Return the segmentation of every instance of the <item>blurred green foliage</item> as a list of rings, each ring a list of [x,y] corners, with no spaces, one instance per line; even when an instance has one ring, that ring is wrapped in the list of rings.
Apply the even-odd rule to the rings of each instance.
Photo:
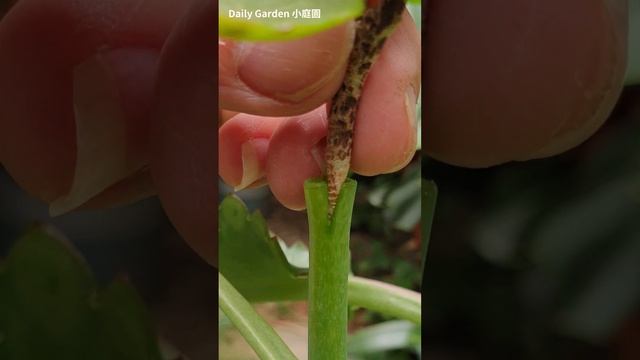
[[[98,289],[85,263],[66,240],[49,229],[39,227],[32,230],[15,244],[5,262],[0,264],[0,359],[7,360],[75,359],[118,360],[160,360],[161,356],[156,337],[151,327],[151,320],[136,292],[125,280],[115,281],[105,289]]]
[[[598,359],[613,352],[624,329],[640,311],[640,119],[640,88],[627,88],[618,107],[604,128],[585,144],[562,155],[552,158],[505,165],[483,170],[468,170],[451,167],[426,158],[423,165],[426,173],[435,179],[440,189],[427,271],[423,291],[428,295],[423,304],[433,349],[445,348],[463,358],[516,358],[520,359],[561,358]]]
[[[381,209],[384,220],[398,230],[409,232],[413,230],[420,219],[421,215],[421,186],[420,167],[418,164],[414,164],[401,173],[401,177],[382,177],[373,189],[368,194],[369,203],[374,206]]]
[[[359,185],[359,202],[354,208],[352,224],[355,231],[368,235],[364,243],[354,242],[352,246],[353,270],[356,275],[381,279],[402,287],[418,289],[422,273],[420,248],[421,194],[421,179],[420,164],[416,161],[402,171],[374,178],[357,177]]]
[[[351,360],[373,360],[406,359],[403,352],[397,351],[409,349],[419,356],[421,351],[421,331],[420,327],[410,322],[402,320],[393,320],[374,325],[360,330],[353,334],[349,340],[349,354]]]

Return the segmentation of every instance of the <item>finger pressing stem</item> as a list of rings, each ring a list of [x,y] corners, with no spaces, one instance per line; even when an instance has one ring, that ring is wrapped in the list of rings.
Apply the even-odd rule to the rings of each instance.
[[[357,21],[356,34],[352,51],[349,58],[346,74],[342,85],[332,100],[329,117],[326,157],[329,207],[328,214],[332,217],[340,190],[349,172],[351,157],[351,152],[357,107],[362,91],[363,84],[372,65],[386,40],[400,19],[405,6],[403,0],[381,0],[376,6],[368,8]]]

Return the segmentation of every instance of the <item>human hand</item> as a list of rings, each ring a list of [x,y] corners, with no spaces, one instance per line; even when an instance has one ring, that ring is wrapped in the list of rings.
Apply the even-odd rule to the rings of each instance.
[[[20,0],[0,22],[0,162],[17,183],[33,196],[51,204],[52,214],[59,214],[79,208],[100,208],[129,203],[157,192],[174,225],[190,245],[212,265],[217,262],[216,225],[216,197],[215,138],[217,109],[212,103],[215,98],[215,28],[212,21],[217,15],[217,4],[209,0],[178,1],[168,0],[88,0],[78,1]]]
[[[626,64],[628,14],[627,0],[507,1],[493,0],[477,2],[463,0],[429,1],[425,40],[427,53],[425,77],[424,139],[423,148],[430,156],[455,165],[471,167],[484,167],[516,160],[526,160],[554,155],[575,147],[594,134],[609,116],[622,90]]]
[[[354,24],[350,23],[298,41],[274,43],[237,43],[223,39],[219,43],[220,64],[219,69],[220,106],[225,110],[239,113],[226,120],[219,130],[219,172],[224,181],[238,189],[268,183],[275,197],[286,206],[293,209],[304,209],[303,183],[307,178],[320,176],[324,165],[324,143],[327,131],[327,104],[341,85],[354,36]],[[386,43],[366,80],[357,115],[353,145],[352,170],[362,175],[374,175],[396,171],[405,166],[414,156],[416,144],[416,102],[420,87],[420,42],[416,27],[406,10],[402,20]]]
[[[190,12],[186,2],[121,0],[72,2],[68,1],[20,0],[0,23],[0,162],[21,187],[40,199],[57,204],[56,213],[71,210],[78,206],[104,207],[129,202],[157,192],[174,224],[189,243],[213,265],[217,259],[216,224],[210,219],[216,212],[215,125],[218,112],[211,104],[214,93],[214,32],[211,21],[218,11],[213,1],[194,0]],[[620,92],[626,43],[624,2],[571,0],[561,4],[551,0],[529,9],[530,3],[489,1],[469,8],[463,0],[430,1],[430,16],[425,23],[427,49],[423,147],[433,157],[462,166],[483,166],[561,152],[585,139],[603,122]],[[258,170],[246,178],[247,182],[265,177],[277,196],[289,207],[301,208],[301,181],[320,173],[322,142],[327,127],[322,108],[339,85],[352,30],[346,25],[293,45],[297,52],[266,47],[245,75],[225,52],[235,53],[230,43],[220,45],[220,107],[258,115],[237,115],[223,125],[219,133],[230,132],[220,143],[220,175],[232,185],[242,184],[242,144],[249,143]],[[409,89],[419,90],[419,51],[417,35],[405,19],[390,40],[373,69],[363,95],[354,142],[353,171],[368,175],[398,170],[414,152],[415,130],[409,114],[415,101]],[[272,72],[260,72],[261,68],[271,66]],[[268,80],[288,79],[280,83]]]

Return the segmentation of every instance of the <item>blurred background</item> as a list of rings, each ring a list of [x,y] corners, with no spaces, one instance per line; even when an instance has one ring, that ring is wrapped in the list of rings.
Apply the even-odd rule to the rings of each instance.
[[[473,359],[640,359],[640,139],[640,86],[627,87],[608,123],[591,139],[573,151],[548,159],[509,164],[484,170],[471,170],[448,166],[427,158],[417,158],[402,172],[374,178],[357,177],[359,187],[353,220],[352,269],[356,275],[378,279],[423,292],[424,324],[422,356],[426,359],[460,360]],[[53,223],[77,247],[103,286],[118,276],[125,273],[142,297],[162,338],[193,360],[218,358],[216,345],[211,339],[218,336],[222,359],[251,359],[256,357],[228,322],[216,312],[216,272],[190,250],[169,223],[155,197],[126,207],[111,210],[75,212],[51,220],[45,205],[25,195],[0,167],[0,260],[33,222]],[[307,242],[306,214],[285,210],[264,188],[241,193],[249,208],[262,210],[272,231],[288,243]],[[296,353],[305,351],[306,338],[305,303],[261,304],[259,309]],[[366,336],[360,337],[360,359],[420,359],[420,334],[413,328],[393,326],[379,329],[385,340],[398,333],[406,334],[400,341],[384,343],[385,349],[372,347]],[[420,262],[420,174],[438,183],[439,195],[424,278]],[[354,335],[370,325],[389,323],[389,319],[354,308],[351,314],[351,331]],[[229,192],[221,185],[221,197]]]
[[[423,286],[424,358],[432,359],[640,359],[640,86],[626,88],[613,114],[604,127],[586,143],[562,155],[547,159],[510,164],[483,170],[470,170],[448,166],[430,159],[423,160],[423,176],[434,180],[440,189]]]
[[[256,359],[255,354],[222,315],[218,323],[216,269],[209,266],[192,251],[180,237],[166,217],[157,198],[150,198],[125,207],[91,211],[77,211],[55,218],[49,216],[47,206],[26,194],[0,166],[0,264],[18,239],[35,223],[50,224],[65,236],[85,259],[100,285],[104,287],[120,276],[126,277],[143,299],[163,344],[174,347],[191,360],[212,359]],[[373,178],[357,177],[359,188],[353,223],[352,248],[354,274],[382,280],[419,291],[422,271],[421,265],[419,224],[420,216],[420,160],[417,156],[409,167],[395,174]],[[354,308],[350,320],[351,333],[357,334],[353,358],[364,359],[418,359],[420,348],[420,330],[413,326]],[[272,198],[267,187],[239,193],[250,209],[259,209],[267,219],[270,229],[289,245],[299,242],[308,243],[306,213],[286,210]],[[306,354],[307,331],[306,304],[302,303],[260,304],[257,310],[266,317],[297,354]],[[420,6],[413,3],[409,8],[420,27]],[[385,324],[369,334],[358,332],[373,324]],[[220,184],[220,200],[230,192]],[[214,340],[219,335],[220,355]],[[6,2],[0,0],[0,13]],[[382,337],[393,341],[378,341]],[[4,339],[0,331],[0,343]]]
[[[157,199],[151,198],[129,206],[108,210],[75,212],[52,219],[48,215],[48,207],[25,194],[0,167],[0,263],[12,246],[35,222],[52,225],[68,238],[86,261],[101,286],[105,287],[117,277],[125,276],[141,296],[152,318],[153,324],[163,342],[178,349],[191,360],[214,359],[217,352],[216,344],[212,341],[217,333],[217,315],[215,305],[217,301],[217,272],[196,255],[177,234],[167,219]],[[167,357],[167,360],[177,360],[177,357]]]

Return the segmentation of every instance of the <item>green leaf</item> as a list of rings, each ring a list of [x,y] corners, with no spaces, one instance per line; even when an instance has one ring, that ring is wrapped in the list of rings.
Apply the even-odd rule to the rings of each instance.
[[[237,328],[245,339],[262,360],[295,360],[296,358],[272,327],[261,317],[255,311],[249,303],[231,284],[222,274],[219,274],[219,304],[220,308],[228,318]]]
[[[97,316],[99,324],[98,333],[100,340],[111,355],[109,359],[131,360],[148,359],[160,359],[160,354],[157,340],[151,333],[148,324],[152,323],[149,315],[144,309],[144,305],[133,288],[125,281],[120,280],[113,283],[105,290],[101,292],[96,307]]]
[[[104,292],[99,291],[86,265],[63,238],[49,229],[38,227],[30,232],[15,244],[4,265],[0,269],[0,360],[62,359],[69,360],[95,359],[100,360],[123,359],[160,360],[158,346],[146,312],[134,291],[126,282],[116,282]]]
[[[224,199],[219,208],[219,270],[245,298],[252,302],[278,301],[289,300],[301,300],[306,299],[307,290],[306,269],[295,267],[289,263],[281,248],[277,238],[270,235],[266,222],[259,212],[251,214],[240,199],[232,195]]]
[[[365,356],[394,350],[409,349],[419,352],[420,344],[420,327],[410,322],[401,320],[394,320],[370,326],[358,331],[351,336],[349,340],[349,354],[354,358],[358,359]]]
[[[232,325],[232,324],[229,319],[220,308],[218,311],[218,328],[219,332],[223,332],[224,331]]]
[[[232,195],[224,199],[219,210],[219,243],[220,255],[219,259],[220,271],[246,299],[252,302],[273,301],[306,300],[308,286],[307,269],[291,265],[287,259],[302,265],[309,260],[309,253],[304,244],[298,243],[288,248],[277,239],[269,234],[266,222],[259,212],[251,214],[239,198]],[[416,322],[420,322],[420,294],[378,281],[352,276],[349,279],[349,304],[369,309]]]
[[[219,31],[221,37],[239,40],[257,41],[274,40],[285,40],[299,38],[329,29],[359,16],[364,10],[364,0],[301,0],[297,1],[283,0],[271,0],[267,2],[255,0],[219,0]],[[262,14],[277,11],[289,17],[266,17]],[[313,18],[305,17],[308,11],[319,10],[319,17]],[[234,15],[249,14],[252,18],[234,16]]]
[[[88,350],[83,347],[92,337],[83,334],[83,330],[91,326],[90,319],[89,299],[92,289],[92,282],[86,266],[79,257],[72,255],[69,244],[53,240],[51,235],[41,230],[34,230],[15,244],[8,257],[2,275],[0,287],[0,336],[3,340],[0,344],[0,359],[31,359],[46,358],[50,354],[58,354],[60,358],[78,359]]]

